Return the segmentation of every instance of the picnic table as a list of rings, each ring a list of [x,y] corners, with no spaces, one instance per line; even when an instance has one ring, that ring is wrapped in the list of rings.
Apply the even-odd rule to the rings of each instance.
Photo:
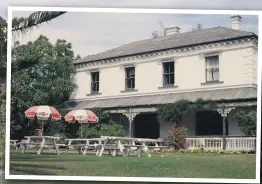
[[[25,136],[26,142],[25,140],[24,146],[22,150],[22,153],[24,153],[26,148],[27,147],[31,145],[35,145],[40,147],[37,153],[38,154],[40,155],[42,153],[43,149],[47,147],[48,148],[55,148],[56,152],[58,155],[60,154],[58,148],[58,144],[57,146],[56,140],[57,140],[61,139],[59,137],[47,136]]]
[[[17,151],[18,149],[18,145],[17,144],[18,140],[10,140],[10,146],[16,147],[15,148]]]
[[[83,155],[86,155],[86,153],[88,149],[88,148],[93,147],[91,148],[97,149],[97,153],[96,153],[98,156],[98,151],[97,147],[98,147],[103,144],[101,143],[106,140],[104,139],[106,138],[97,138],[83,139],[77,138],[75,139],[65,139],[65,141],[69,143],[66,144],[67,149],[66,153],[68,153],[68,152],[70,148],[70,147],[74,147],[74,146],[79,148],[79,153],[81,153],[81,148],[84,148]],[[76,144],[71,144],[75,142],[76,142]],[[83,142],[85,143],[80,143],[78,142]]]
[[[104,151],[107,146],[108,142],[115,142],[116,146],[116,149],[113,150],[113,156],[117,156],[116,155],[119,150],[123,157],[129,155],[130,151],[135,150],[137,154],[138,158],[139,157],[142,155],[142,151],[143,152],[147,153],[147,157],[151,157],[151,155],[149,151],[149,148],[152,148],[159,149],[159,153],[161,154],[161,157],[163,157],[163,153],[161,152],[161,148],[165,148],[167,146],[159,146],[158,144],[164,140],[156,139],[137,138],[121,137],[105,136],[101,136],[101,138],[105,139],[103,144],[101,145],[101,149],[99,153],[99,156],[102,156]],[[154,146],[149,146],[148,144],[150,143],[154,143]],[[139,143],[141,145],[139,145],[135,143]],[[131,141],[131,145],[130,143]]]

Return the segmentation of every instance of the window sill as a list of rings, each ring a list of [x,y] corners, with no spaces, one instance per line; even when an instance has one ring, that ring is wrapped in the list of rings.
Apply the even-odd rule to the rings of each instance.
[[[223,81],[208,81],[200,84],[202,85],[206,85],[219,84],[223,84],[225,82]]]
[[[139,90],[135,89],[126,89],[122,91],[119,92],[124,93],[133,92],[137,92]]]
[[[103,93],[95,92],[94,93],[86,94],[86,96],[92,96],[101,95]]]
[[[158,89],[165,89],[174,88],[178,88],[178,86],[176,85],[172,85],[168,86],[158,87]]]

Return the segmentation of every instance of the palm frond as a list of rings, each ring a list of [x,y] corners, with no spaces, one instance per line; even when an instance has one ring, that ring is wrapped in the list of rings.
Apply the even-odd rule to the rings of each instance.
[[[18,18],[14,18],[12,22],[12,32],[23,33],[24,33],[38,26],[43,23],[47,22],[62,15],[66,13],[66,12],[48,11],[38,11],[33,13],[26,18],[24,17]]]

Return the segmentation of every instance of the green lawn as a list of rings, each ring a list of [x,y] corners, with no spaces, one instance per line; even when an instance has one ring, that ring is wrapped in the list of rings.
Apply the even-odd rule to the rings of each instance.
[[[153,154],[151,158],[145,157],[122,157],[120,156],[114,157],[106,155],[101,157],[98,157],[92,154],[83,156],[83,155],[72,154],[64,155],[57,155],[45,153],[42,155],[38,155],[34,152],[22,154],[19,152],[12,152],[10,156],[10,175],[51,175],[84,176],[115,176],[138,177],[163,177],[196,178],[226,178],[249,179],[255,179],[255,166],[256,160],[255,155],[214,155],[192,154],[187,154],[171,153],[167,154],[162,158],[158,155]]]

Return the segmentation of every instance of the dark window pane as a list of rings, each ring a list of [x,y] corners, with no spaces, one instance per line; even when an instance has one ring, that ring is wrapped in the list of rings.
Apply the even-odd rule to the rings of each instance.
[[[170,73],[174,73],[174,62],[170,62],[169,68],[170,66],[169,70],[170,68]]]
[[[174,84],[174,74],[171,74],[169,75],[170,79],[170,83],[168,84]]]
[[[135,79],[133,78],[129,78],[131,79],[126,79],[126,88],[129,89],[134,89],[135,87]]]
[[[168,85],[169,83],[169,77],[166,73],[164,76],[164,85]]]
[[[135,88],[135,67],[130,67],[125,69],[126,75],[126,80],[125,78],[126,83],[126,87],[127,89],[131,89]]]
[[[131,87],[132,89],[135,88],[135,78],[132,78],[131,81],[131,85],[132,83]]]
[[[92,72],[91,74],[92,82],[98,82],[99,80],[99,72]]]
[[[92,93],[97,92],[99,92],[99,72],[92,72],[91,75],[91,91]]]
[[[164,71],[165,74],[172,73],[174,73],[174,62],[165,62],[167,63],[163,63],[163,67]]]
[[[136,77],[135,76],[135,68],[134,67],[130,67],[125,69],[126,71],[126,78]]]

